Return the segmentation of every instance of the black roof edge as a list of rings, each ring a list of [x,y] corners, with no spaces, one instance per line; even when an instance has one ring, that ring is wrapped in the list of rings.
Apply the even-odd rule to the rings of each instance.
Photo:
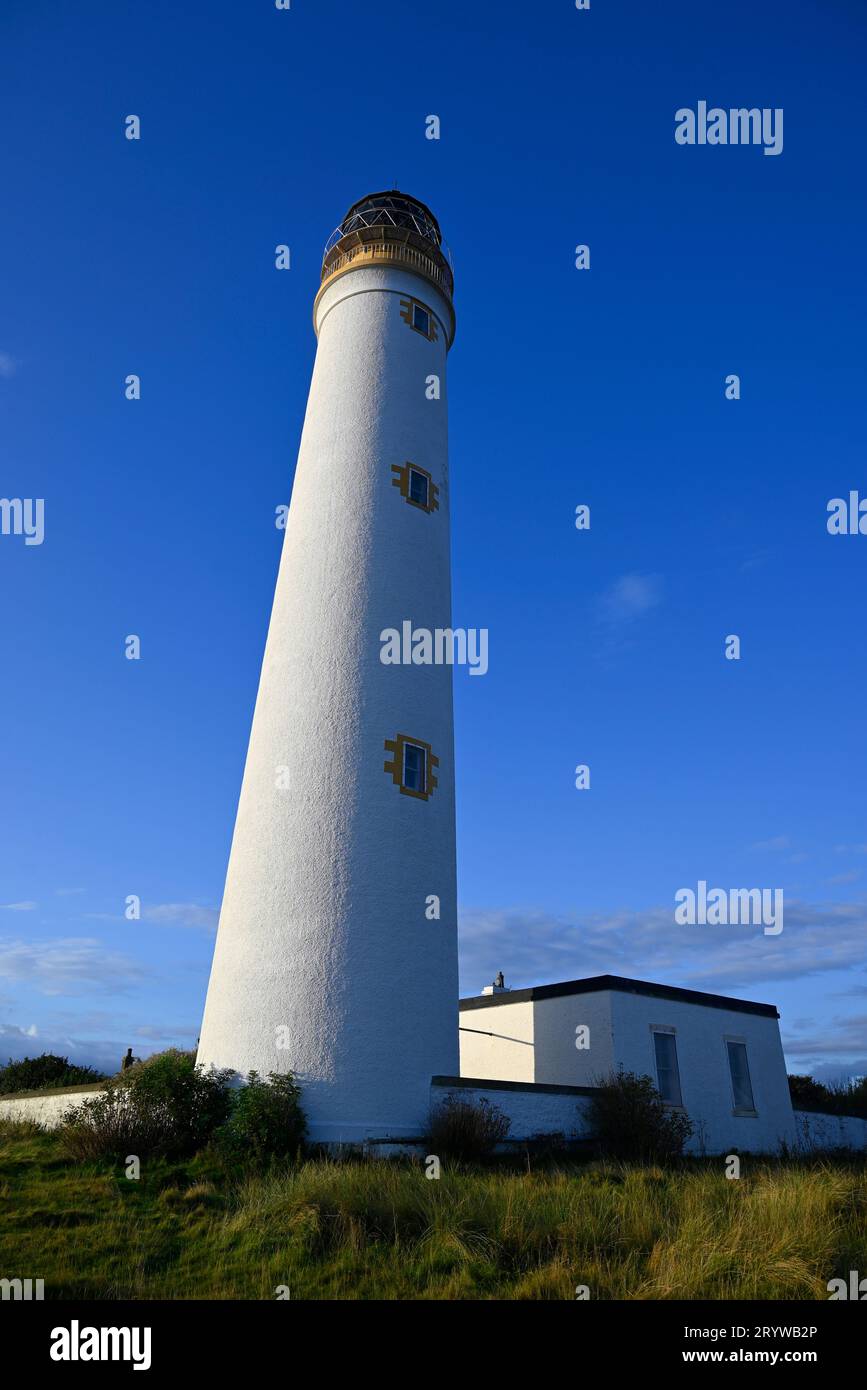
[[[476,1089],[495,1090],[592,1096],[596,1094],[599,1088],[591,1086],[577,1086],[530,1082],[510,1081],[477,1078],[445,1076],[436,1075],[431,1078],[431,1085],[445,1089],[471,1088]]]
[[[468,997],[459,1001],[460,1011],[497,1006],[505,1003],[535,1001],[544,999],[604,991],[608,990],[690,1003],[737,1012],[750,1013],[779,1019],[779,1012],[774,1005],[611,975],[603,975],[581,980],[568,981],[493,994]]]

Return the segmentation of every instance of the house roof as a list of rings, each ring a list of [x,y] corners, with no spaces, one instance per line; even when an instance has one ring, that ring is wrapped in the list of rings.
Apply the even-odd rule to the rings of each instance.
[[[756,1014],[779,1019],[779,1013],[774,1005],[611,975],[594,977],[460,999],[460,1011],[466,1011],[522,1002],[605,991],[611,991],[666,999],[737,1012]]]

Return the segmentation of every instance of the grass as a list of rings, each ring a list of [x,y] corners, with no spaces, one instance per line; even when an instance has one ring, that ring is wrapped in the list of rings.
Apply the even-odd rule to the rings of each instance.
[[[140,1180],[127,1180],[123,1168],[64,1160],[57,1137],[28,1124],[0,1122],[0,1277],[44,1278],[47,1298],[124,1299],[274,1299],[278,1286],[288,1286],[292,1299],[574,1299],[577,1284],[587,1284],[592,1299],[827,1299],[827,1280],[867,1266],[867,1166],[863,1160],[743,1160],[740,1180],[726,1180],[723,1160],[692,1160],[672,1169],[562,1160],[528,1170],[511,1160],[489,1167],[447,1167],[439,1180],[428,1180],[422,1166],[381,1160],[313,1160],[263,1176],[228,1175],[207,1152],[186,1163],[143,1162]]]

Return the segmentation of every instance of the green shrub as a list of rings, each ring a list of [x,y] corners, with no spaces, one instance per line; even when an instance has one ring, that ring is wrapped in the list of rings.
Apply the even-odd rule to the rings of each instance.
[[[484,1099],[475,1104],[450,1093],[441,1104],[430,1112],[425,1140],[432,1154],[462,1161],[473,1161],[489,1156],[508,1134],[511,1121],[496,1106]]]
[[[205,1145],[225,1122],[232,1110],[230,1083],[234,1074],[229,1070],[207,1070],[195,1064],[195,1054],[171,1048],[133,1066],[108,1084],[102,1094],[64,1113],[60,1135],[67,1153],[76,1158],[89,1160],[104,1157],[124,1158],[127,1154],[177,1156],[191,1154]]]
[[[91,1067],[72,1065],[66,1057],[45,1053],[36,1058],[27,1058],[17,1061],[9,1060],[7,1066],[0,1068],[0,1094],[47,1089],[53,1089],[80,1084],[92,1084],[105,1079],[105,1074]]]
[[[621,1159],[633,1159],[645,1162],[664,1162],[680,1155],[693,1127],[687,1115],[664,1105],[650,1077],[621,1070],[596,1082],[597,1088],[590,1102],[588,1118],[600,1151],[606,1156]]]
[[[300,1106],[300,1090],[292,1074],[270,1073],[266,1082],[251,1070],[244,1086],[234,1093],[232,1115],[217,1137],[224,1153],[237,1160],[263,1165],[273,1159],[279,1160],[297,1156],[302,1146],[306,1127],[305,1117]]]

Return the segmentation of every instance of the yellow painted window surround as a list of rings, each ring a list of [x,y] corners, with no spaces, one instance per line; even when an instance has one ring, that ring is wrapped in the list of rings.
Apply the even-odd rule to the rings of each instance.
[[[393,739],[384,739],[384,749],[393,756],[384,762],[384,771],[391,774],[394,785],[398,786],[401,794],[420,799],[428,800],[438,785],[435,769],[439,766],[439,759],[432,752],[430,743],[404,734],[399,734]],[[420,782],[420,789],[407,785],[407,747],[411,750],[421,750],[423,755]],[[409,763],[418,768],[418,760],[410,755]]]

